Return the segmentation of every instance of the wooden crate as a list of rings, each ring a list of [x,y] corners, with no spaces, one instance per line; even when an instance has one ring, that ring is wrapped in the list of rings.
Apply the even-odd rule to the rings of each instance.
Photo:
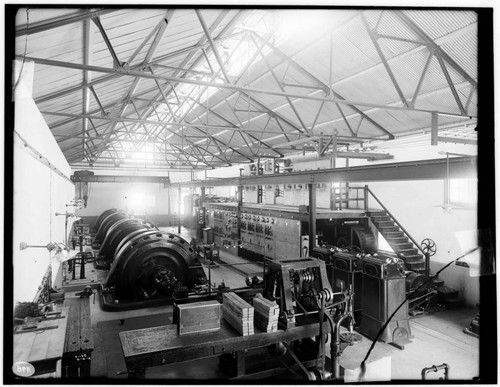
[[[211,332],[220,330],[221,304],[215,300],[207,301],[193,303],[181,304],[177,305],[178,323],[177,321],[178,333],[180,335],[199,332]]]

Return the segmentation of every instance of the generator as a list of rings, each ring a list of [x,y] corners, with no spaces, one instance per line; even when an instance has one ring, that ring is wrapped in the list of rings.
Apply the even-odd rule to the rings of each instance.
[[[374,340],[378,333],[401,304],[403,305],[392,318],[378,339],[403,349],[406,344],[410,343],[411,333],[408,314],[408,304],[406,300],[406,279],[404,263],[401,259],[378,254],[364,256],[362,260],[362,295],[363,303],[362,318],[359,331]]]

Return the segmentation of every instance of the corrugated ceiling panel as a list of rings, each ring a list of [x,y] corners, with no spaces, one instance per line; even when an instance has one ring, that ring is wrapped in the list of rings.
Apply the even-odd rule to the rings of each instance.
[[[421,41],[415,33],[408,28],[398,15],[400,11],[390,10],[384,10],[381,14],[381,18],[379,23],[377,26],[376,31],[378,34],[397,37],[399,38],[418,41]],[[404,50],[399,52],[399,53],[404,52]]]
[[[55,56],[65,55],[65,53],[78,52],[78,48],[81,47],[83,34],[83,23],[73,23],[71,24],[62,26],[45,31],[40,33],[22,36],[16,38],[16,54],[23,54],[27,37],[27,54],[32,56],[46,58],[50,59]],[[80,59],[83,58],[83,51],[80,51]]]
[[[130,17],[122,18],[117,24],[113,24],[112,21],[103,20],[102,23],[120,61],[129,61],[136,50],[144,41],[153,29],[163,20],[166,10],[140,10],[140,12],[136,12]],[[132,63],[133,64],[141,63],[153,39],[150,39],[141,51],[141,55],[138,55]]]
[[[146,94],[152,93],[154,95],[159,99],[161,98],[161,93],[160,89],[154,79],[140,78],[135,88],[133,96],[142,96]],[[164,83],[160,84],[164,93],[164,94],[168,96],[170,92],[170,88]],[[156,70],[155,73],[156,75]]]
[[[343,83],[340,85],[336,85],[334,89],[347,100],[357,101],[376,104],[390,103],[400,101],[397,91],[384,68],[376,71],[367,72],[360,75],[348,82]]]
[[[75,86],[78,86],[82,84],[82,75],[80,71],[72,69],[68,69],[58,68],[57,74],[49,67],[39,64],[35,64],[35,74],[33,84],[33,97],[35,100],[38,98],[56,93],[61,90]]]
[[[339,110],[334,103],[325,102],[317,119],[316,126],[315,125],[316,130],[323,127],[322,124],[326,122],[337,121],[343,123],[343,119]],[[348,106],[344,105],[340,105],[342,111],[346,117],[354,113]],[[318,111],[315,112],[318,113]]]
[[[429,51],[426,49],[422,50],[419,50],[410,55],[400,59],[396,59],[390,62],[390,67],[397,81],[399,86],[407,100],[411,101],[426,64],[429,57]],[[420,92],[425,92],[422,88]]]
[[[81,90],[76,91],[70,95],[70,98],[65,97],[55,98],[45,102],[38,103],[37,106],[40,111],[59,111],[61,106],[67,103],[69,102],[67,101],[77,100],[81,101],[82,95],[82,94]]]
[[[451,33],[477,21],[477,15],[474,11],[462,10],[405,10],[404,13],[411,19],[432,39],[437,39]]]
[[[259,93],[251,93],[251,97],[271,109],[277,106],[281,106],[282,104],[287,102],[285,97],[278,95]],[[272,90],[281,93],[281,90],[275,86],[275,82],[273,78],[269,75],[270,76],[265,76],[253,82],[249,86],[253,88],[265,90]]]
[[[164,37],[158,46],[153,59],[169,54],[184,48],[196,45],[203,36],[203,31],[194,10],[184,9],[176,9],[173,17],[170,21],[165,33]]]
[[[338,38],[342,39],[342,43],[346,45],[350,44],[356,47],[359,53],[358,56],[350,57],[357,62],[361,62],[367,64],[375,64],[380,62],[380,58],[375,48],[363,23],[361,18],[356,18],[349,24],[349,28],[343,31],[344,33]],[[369,14],[375,11],[368,11],[363,14]]]
[[[422,109],[434,110],[438,111],[459,114],[460,110],[453,96],[451,89],[447,88],[423,96],[417,100],[416,107]]]
[[[233,113],[233,105],[228,105],[225,101],[216,105],[218,106],[214,108],[212,106],[212,109],[216,111],[216,112],[224,117],[229,121],[235,124],[235,125],[239,125],[240,123],[239,122]]]
[[[52,8],[33,8],[29,7],[29,20],[30,24],[34,24],[56,18],[78,14],[83,11],[83,9],[67,8],[62,8],[58,9]],[[26,8],[21,8],[18,12],[16,16],[16,25],[24,25],[27,21]]]
[[[94,86],[94,89],[102,105],[106,107],[114,105],[122,99],[127,93],[135,78],[131,77],[123,76]]]
[[[460,39],[450,41],[443,43],[440,47],[452,58],[453,58],[468,75],[477,80],[478,75],[477,72],[478,49],[477,40],[477,30],[473,29],[460,37]],[[464,55],[465,52],[468,55]]]
[[[333,51],[332,74],[332,79],[334,82],[367,69],[380,62],[380,60],[371,42],[366,40],[368,36],[359,18],[357,18],[344,28],[336,33],[333,38],[333,43],[331,47],[329,39],[323,39],[314,43],[309,45],[305,50],[294,56],[294,60],[307,69],[325,83],[329,80],[331,50]],[[360,43],[363,38],[365,43]]]
[[[300,19],[284,41],[282,33],[280,48],[324,84],[333,79],[333,90],[349,100],[378,104],[401,103],[360,17],[354,17],[360,10],[326,10],[318,14],[315,25],[309,29],[316,38],[292,38],[293,33],[305,27],[313,11],[295,10]],[[208,115],[208,123],[214,125],[242,124],[250,129],[266,131],[253,133],[253,137],[267,139],[271,145],[285,141],[275,118],[270,119],[261,104],[285,118],[295,127],[301,127],[301,123],[285,97],[273,94],[251,93],[252,100],[232,90],[221,90],[211,96],[208,105],[227,120],[212,113]],[[471,76],[477,79],[477,17],[472,11],[403,11]],[[204,64],[205,60],[201,50],[188,50],[202,39],[207,50],[211,52],[198,19],[193,9],[177,9],[155,54],[166,65],[181,67]],[[127,61],[165,14],[167,8],[118,10],[100,17],[120,61]],[[83,21],[28,37],[27,55],[76,63],[84,63]],[[428,56],[427,49],[411,43],[382,38],[378,40],[405,96],[411,99]],[[458,113],[458,107],[437,60],[433,58],[417,101],[417,108]],[[34,97],[39,99],[82,84],[84,71],[36,65]],[[388,130],[399,133],[417,129],[430,119],[428,114],[384,110],[359,105],[359,109]],[[129,95],[134,78],[121,76],[95,83],[95,89],[108,114],[117,114],[124,98]],[[416,34],[400,20],[392,10],[366,10],[364,14],[371,28],[378,22],[378,32],[404,39],[417,39]],[[350,130],[334,103],[325,101],[314,132],[338,130],[340,135],[350,135]],[[305,74],[283,64],[284,58],[271,52],[266,57],[279,80],[287,84],[313,85],[314,81]],[[267,73],[268,65],[262,60],[250,67],[240,79],[243,86],[251,79],[249,87],[282,91],[274,77]],[[83,112],[83,89],[38,104],[41,110],[60,111],[78,114]],[[247,15],[252,14],[248,21],[240,20],[235,24],[264,29],[276,21],[285,21],[286,10],[244,10]],[[133,95],[140,115],[148,111],[149,100],[158,99],[158,88],[152,79],[140,79]],[[91,23],[93,34],[91,64],[111,68],[113,64],[111,55],[95,25]],[[463,105],[470,99],[470,115],[477,111],[477,95],[459,73],[447,66]],[[83,129],[83,120],[46,116],[56,135],[64,133],[77,136]],[[203,9],[201,12],[209,29],[222,12],[227,13],[211,35],[216,37],[239,11],[234,9]],[[306,127],[311,126],[317,115],[321,102],[304,99],[293,103]],[[222,133],[218,130],[208,130],[232,147],[247,147],[239,132],[229,131]],[[187,122],[206,122],[206,102],[202,96],[202,106],[196,106],[186,117]],[[351,107],[340,104],[351,129],[356,130],[361,117]],[[383,132],[367,120],[362,120],[360,136],[384,136]],[[178,94],[194,92],[191,96],[196,99],[207,88],[178,84]],[[299,95],[307,93],[320,97],[323,91],[289,86],[283,86],[287,92]],[[104,136],[114,124],[103,120],[93,120],[97,130]],[[195,76],[182,71],[156,68],[155,73],[170,76]],[[123,124],[130,130],[136,130],[140,138],[145,136],[143,126],[130,122]],[[102,114],[96,100],[89,93],[91,114]],[[165,136],[169,132],[154,126],[148,136]],[[25,39],[16,39],[16,52],[24,52]],[[151,40],[135,59],[134,64],[142,62]],[[32,22],[49,17],[49,12],[42,16],[33,10]],[[130,117],[138,117],[131,103],[124,112]],[[193,128],[185,128],[183,133],[200,136],[200,131]],[[333,33],[333,44],[330,48],[330,31],[342,22],[346,23]],[[156,104],[162,119],[168,119],[164,106]],[[293,133],[293,128],[279,119],[283,129]],[[50,17],[64,15],[67,10],[56,10]],[[94,80],[108,75],[90,73]],[[68,138],[63,144],[65,149],[74,143]],[[118,137],[126,139],[120,123]],[[157,114],[148,114],[148,120],[158,120]],[[334,52],[330,76],[330,50]],[[213,153],[217,147],[212,144],[207,147]],[[440,118],[440,124],[453,118]],[[232,105],[241,111],[233,114]],[[224,102],[224,97],[230,101],[231,107]],[[170,131],[179,131],[179,127],[172,127]],[[82,12],[72,9],[68,14]],[[245,135],[248,142],[257,143]],[[266,18],[267,25],[260,24]],[[181,139],[175,134],[174,141]],[[216,60],[211,63],[217,68]]]
[[[325,104],[330,104],[329,102],[321,103],[323,102],[308,100],[293,100],[293,104],[299,115],[301,119],[308,129],[312,126],[317,117],[325,107]],[[317,95],[320,97],[323,95],[319,94]]]

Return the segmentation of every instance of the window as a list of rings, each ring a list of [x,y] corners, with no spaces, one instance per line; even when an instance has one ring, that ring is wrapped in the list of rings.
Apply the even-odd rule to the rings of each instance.
[[[139,193],[132,193],[127,196],[128,204],[128,211],[135,215],[146,215],[149,209],[150,210],[156,206],[156,198],[153,194]]]
[[[450,191],[449,194],[449,202],[453,204],[460,204],[477,205],[477,179],[451,179],[449,182]]]

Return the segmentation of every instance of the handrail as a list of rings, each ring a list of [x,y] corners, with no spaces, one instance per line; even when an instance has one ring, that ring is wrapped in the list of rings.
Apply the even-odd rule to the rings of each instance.
[[[404,233],[414,244],[420,252],[422,252],[425,258],[427,254],[425,253],[421,247],[411,236],[405,229],[397,220],[391,213],[382,203],[367,186],[365,186],[365,190],[370,193],[373,197],[386,212],[399,227]]]

